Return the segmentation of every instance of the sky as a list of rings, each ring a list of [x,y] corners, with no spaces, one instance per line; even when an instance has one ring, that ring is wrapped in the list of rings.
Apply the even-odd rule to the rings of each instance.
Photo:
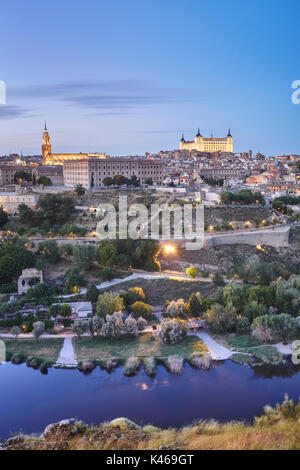
[[[225,137],[230,127],[234,140],[234,151],[253,151],[271,155],[300,152],[300,106],[292,103],[292,83],[300,78],[300,31],[299,26],[300,0],[85,0],[52,0],[47,2],[39,0],[2,0],[0,7],[0,79],[6,83],[6,104],[0,104],[0,155],[9,153],[40,154],[43,127],[46,119],[54,152],[105,152],[112,155],[132,155],[178,148],[182,132],[187,140],[193,139],[199,126],[203,136]]]

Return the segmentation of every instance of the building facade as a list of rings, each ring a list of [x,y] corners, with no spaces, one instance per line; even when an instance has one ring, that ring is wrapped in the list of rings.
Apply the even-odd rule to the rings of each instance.
[[[14,179],[16,172],[26,172],[32,175],[32,171],[34,167],[29,166],[17,165],[1,165],[0,168],[0,184],[5,185],[9,185],[14,184]]]
[[[69,161],[73,161],[87,159],[92,158],[105,159],[110,157],[104,153],[52,153],[50,138],[49,131],[48,133],[46,122],[43,134],[42,147],[42,165],[63,165],[64,162]]]
[[[22,204],[26,204],[30,209],[36,209],[38,204],[39,196],[38,194],[31,194],[11,192],[0,192],[0,204],[7,213],[12,214],[16,213],[18,210],[18,206]]]
[[[63,185],[63,166],[61,165],[52,165],[54,166],[48,165],[44,165],[33,168],[32,173],[35,176],[36,180],[41,177],[43,176],[48,178],[51,179],[53,185],[55,186],[59,186]]]
[[[142,184],[150,177],[154,184],[161,184],[164,179],[165,168],[162,163],[149,160],[142,160],[122,158],[111,158],[109,159],[86,159],[74,161],[65,161],[63,167],[64,185],[68,187],[73,187],[79,184],[88,189],[103,187],[103,180],[108,177],[112,178],[116,175],[121,175],[129,179],[134,175],[139,179]]]
[[[201,152],[205,152],[212,153],[221,151],[222,152],[233,152],[233,139],[229,128],[228,135],[224,138],[214,138],[213,136],[210,138],[204,138],[201,134],[199,129],[193,141],[186,141],[183,135],[180,141],[180,150],[190,150],[188,151],[196,150]]]

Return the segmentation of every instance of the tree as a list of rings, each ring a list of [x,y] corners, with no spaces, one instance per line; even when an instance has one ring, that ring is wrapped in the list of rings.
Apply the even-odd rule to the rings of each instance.
[[[196,277],[198,273],[198,268],[195,266],[190,266],[190,267],[186,269],[186,275],[190,278],[194,278],[192,279],[196,278]]]
[[[86,300],[90,301],[92,304],[96,304],[99,296],[99,291],[96,286],[95,284],[91,284],[86,293]]]
[[[114,312],[123,311],[124,309],[123,299],[121,298],[119,294],[114,294],[111,292],[104,292],[103,294],[99,295],[96,307],[96,311],[97,315],[105,319],[107,315],[110,315],[114,313]]]
[[[39,253],[42,253],[49,262],[53,264],[57,264],[60,260],[61,259],[59,250],[57,242],[54,240],[46,240],[46,241],[39,243]]]
[[[76,185],[74,190],[77,196],[81,196],[85,195],[86,191],[82,184],[78,184]]]
[[[36,342],[39,342],[39,340],[42,335],[45,331],[45,323],[41,322],[42,321],[38,321],[34,323],[33,324],[33,335]]]
[[[128,184],[129,186],[138,187],[140,186],[140,181],[137,177],[136,175],[131,175],[133,176],[129,179]]]
[[[218,287],[223,287],[225,286],[225,282],[223,276],[218,272],[216,272],[213,276],[213,284]]]
[[[3,209],[3,206],[0,206],[0,228],[4,227],[8,221],[9,219],[7,212]]]
[[[128,337],[135,337],[139,336],[139,331],[136,319],[132,318],[134,317],[129,317],[124,321],[123,326],[121,332],[122,335]]]
[[[35,255],[31,251],[27,250],[24,246],[20,246],[13,242],[5,242],[0,244],[0,284],[10,283],[13,280],[18,278],[21,274],[23,269],[28,268],[33,268],[36,262]]]
[[[119,186],[120,186],[124,185],[128,183],[128,179],[122,175],[115,175],[113,178],[113,184]]]
[[[173,320],[164,320],[161,324],[161,329],[159,330],[158,337],[159,341],[163,343],[170,344],[175,344],[181,341],[186,335],[186,330],[183,325],[183,324],[177,321]]]
[[[39,208],[43,211],[44,217],[52,224],[62,224],[66,222],[69,218],[75,207],[74,200],[71,196],[58,194],[47,194],[41,198],[38,203]]]
[[[179,299],[176,301],[171,301],[168,305],[166,311],[168,317],[173,318],[179,317],[182,318],[186,318],[188,311],[188,307],[186,303],[185,305],[184,299]]]
[[[146,297],[142,288],[140,287],[131,287],[133,288],[129,288],[127,292],[123,295],[125,305],[126,307],[130,306],[136,302],[139,301],[144,301]]]
[[[67,293],[71,292],[76,293],[80,292],[80,287],[84,285],[85,281],[84,276],[80,273],[79,269],[76,265],[75,267],[68,269],[65,273],[66,279],[65,288],[65,292]]]
[[[75,334],[76,334],[78,338],[80,337],[86,332],[87,328],[87,322],[84,320],[80,319],[76,319],[74,322],[73,326],[73,330]]]
[[[66,304],[62,304],[61,306],[60,304],[60,315],[64,317],[70,317],[72,313],[72,309],[71,309],[70,305]]]
[[[95,254],[95,250],[94,246],[90,245],[78,245],[74,247],[73,252],[74,259],[81,269],[88,270],[92,267]]]
[[[20,327],[15,325],[15,327],[14,325],[11,329],[11,334],[15,337],[15,341],[16,340],[21,332],[21,331]]]
[[[122,316],[122,312],[114,312],[110,315],[106,315],[106,321],[103,325],[101,331],[101,336],[108,337],[120,337],[122,333],[123,323]]]
[[[107,267],[108,268],[105,268],[100,271],[100,275],[103,281],[109,281],[113,279],[114,278],[114,274],[112,269]]]
[[[223,333],[231,331],[234,329],[237,318],[237,314],[235,308],[230,301],[226,307],[220,304],[215,304],[210,307],[212,308],[206,311],[205,318],[207,324],[211,330],[217,333]]]
[[[101,318],[97,316],[95,316],[87,320],[87,328],[92,336],[99,335],[104,324],[104,320]]]
[[[36,183],[39,185],[48,186],[52,186],[52,180],[48,177],[44,176],[40,176],[37,180]]]
[[[111,242],[107,240],[102,240],[99,245],[97,256],[97,259],[100,265],[105,266],[111,266],[115,264],[117,257],[117,250],[114,244]]]
[[[151,307],[147,304],[143,302],[139,301],[138,301],[131,305],[131,307],[132,311],[136,317],[142,317],[146,319],[146,320],[151,318],[152,312]]]
[[[187,303],[187,307],[189,314],[191,314],[193,316],[199,316],[203,310],[203,298],[200,292],[193,292],[190,297]]]
[[[146,327],[147,326],[147,322],[143,317],[139,317],[137,320],[137,326],[139,331],[143,331]]]
[[[102,182],[103,185],[107,187],[110,186],[114,185],[113,184],[113,179],[110,177],[105,177]]]
[[[250,327],[251,325],[249,319],[246,317],[241,317],[237,319],[236,326],[236,332],[239,336],[240,335],[246,334],[250,332]]]
[[[145,184],[148,185],[153,186],[153,179],[150,177],[149,177],[145,179]]]
[[[31,173],[27,172],[23,170],[17,170],[14,176],[14,183],[19,183],[17,184],[24,182],[28,182],[32,181],[32,177]]]
[[[267,314],[267,310],[266,306],[256,301],[252,301],[248,303],[247,303],[243,310],[243,315],[248,318],[248,320],[252,323],[255,318],[261,316],[262,316]]]

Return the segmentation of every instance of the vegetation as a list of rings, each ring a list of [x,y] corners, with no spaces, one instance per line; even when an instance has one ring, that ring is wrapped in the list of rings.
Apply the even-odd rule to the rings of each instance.
[[[76,434],[72,433],[73,426],[66,430],[62,439],[61,433],[57,437],[57,429],[53,429],[49,434],[46,441],[38,437],[25,437],[24,442],[18,445],[18,449],[32,449],[43,450],[48,448],[61,449],[63,445],[64,450],[153,450],[161,448],[168,449],[190,450],[293,450],[300,449],[299,423],[300,415],[300,402],[295,403],[286,397],[284,402],[273,407],[266,406],[263,413],[254,419],[252,425],[237,421],[221,424],[215,421],[198,420],[191,425],[180,429],[173,428],[169,429],[161,429],[148,425],[143,428],[125,418],[116,419],[112,422],[90,427],[81,424],[76,425]],[[12,443],[9,449],[13,449],[17,446]]]
[[[164,343],[157,341],[152,337],[152,333],[144,333],[136,337],[115,339],[99,337],[92,338],[88,337],[74,338],[73,343],[78,361],[91,360],[98,360],[110,358],[117,358],[121,361],[130,357],[147,358],[152,357],[158,359],[164,358],[170,355],[176,354],[187,360],[195,351],[199,354],[206,354],[207,350],[204,344],[195,336],[187,336],[181,342],[174,345]]]
[[[232,203],[252,204],[257,203],[263,204],[264,202],[264,198],[260,192],[256,192],[252,193],[251,191],[246,189],[243,189],[236,193],[228,192],[222,192],[221,195],[221,202],[225,204]]]
[[[4,211],[3,206],[0,206],[0,229],[4,227],[7,223],[9,219],[8,215],[6,211]]]
[[[21,275],[23,269],[27,268],[31,268],[35,266],[36,259],[33,253],[23,246],[16,243],[16,242],[11,241],[9,242],[5,242],[0,244],[0,284],[10,283]]]
[[[207,324],[211,330],[217,333],[225,333],[234,330],[237,318],[237,314],[235,308],[230,301],[225,307],[220,304],[215,304],[206,312],[205,317]]]
[[[37,357],[42,360],[51,362],[55,363],[57,359],[63,343],[63,339],[59,338],[53,338],[49,339],[43,338],[37,343],[34,339],[30,338],[26,339],[18,339],[17,341],[12,339],[1,339],[5,342],[6,348],[7,360],[11,360],[12,356],[14,355],[18,356],[23,355],[25,363],[26,358],[32,356]]]
[[[104,292],[103,294],[99,295],[96,307],[96,311],[97,315],[105,319],[107,315],[111,315],[115,312],[122,311],[124,310],[124,305],[122,297],[118,294],[114,294],[111,292]]]

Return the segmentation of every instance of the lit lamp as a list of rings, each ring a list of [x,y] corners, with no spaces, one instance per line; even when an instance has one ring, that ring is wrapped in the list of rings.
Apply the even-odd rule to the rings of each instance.
[[[165,254],[170,255],[170,254],[174,254],[176,251],[176,249],[174,245],[167,244],[169,245],[165,245],[164,250]]]

